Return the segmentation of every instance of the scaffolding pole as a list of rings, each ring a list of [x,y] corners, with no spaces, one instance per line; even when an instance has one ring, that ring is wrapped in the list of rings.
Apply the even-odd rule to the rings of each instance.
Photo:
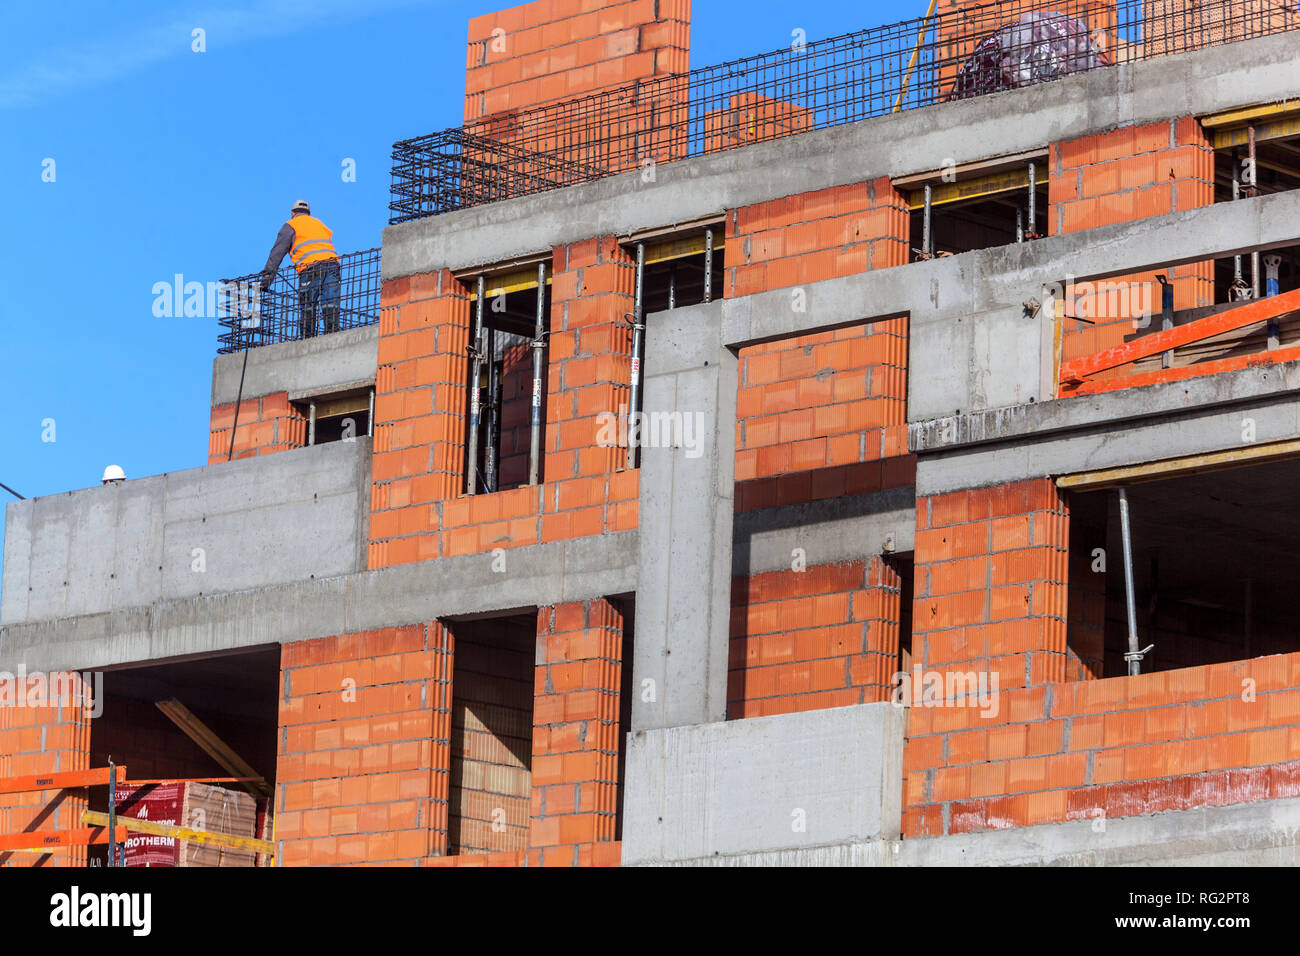
[[[497,491],[497,450],[499,430],[499,404],[497,400],[497,393],[499,382],[497,370],[496,330],[489,326],[485,331],[486,341],[487,385],[487,430],[484,454],[485,491],[491,493]]]
[[[477,463],[480,410],[480,390],[479,381],[481,369],[485,289],[485,276],[479,275],[477,283],[477,293],[474,326],[470,348],[471,359],[470,386],[470,422],[468,438],[466,478],[466,494],[472,496],[477,493],[478,475]]]
[[[1121,486],[1118,490],[1125,584],[1126,606],[1128,630],[1128,650],[1124,656],[1129,676],[1140,675],[1142,659],[1151,648],[1139,649],[1139,642],[1137,630],[1129,510],[1126,488]]]
[[[703,302],[708,303],[712,298],[713,245],[713,228],[708,228],[705,234]],[[642,266],[638,264],[638,290],[640,289],[641,273]],[[643,256],[643,246],[638,245],[639,264]],[[640,308],[638,304],[638,321],[640,321]]]
[[[544,261],[538,263],[537,296],[534,337],[532,344],[533,354],[533,374],[531,404],[529,468],[529,485],[537,485],[539,480],[541,429],[541,405],[543,362],[543,350],[545,346],[545,313],[546,265]]]
[[[643,242],[636,245],[636,265],[629,403],[627,417],[627,434],[626,467],[631,470],[636,467],[636,451],[639,440],[637,425],[637,414],[640,397],[640,388],[644,325],[643,298],[645,247]],[[705,272],[705,302],[709,300],[709,278],[711,266],[712,229],[706,232]]]

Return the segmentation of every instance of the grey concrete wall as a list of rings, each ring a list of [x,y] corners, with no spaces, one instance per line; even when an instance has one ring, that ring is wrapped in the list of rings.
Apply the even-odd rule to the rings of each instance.
[[[637,533],[632,531],[507,550],[504,571],[494,571],[492,554],[463,556],[337,576],[308,578],[239,592],[174,599],[102,613],[0,625],[0,670],[15,671],[20,663],[30,672],[64,669],[91,669],[276,643],[283,643],[433,620],[625,594],[636,591]]]
[[[444,268],[462,269],[549,250],[553,245],[689,221],[756,202],[884,176],[899,177],[1046,147],[1051,142],[1078,137],[1118,126],[1214,112],[1239,106],[1273,102],[1300,95],[1300,73],[1294,66],[1295,34],[1283,34],[1135,64],[1106,68],[1025,89],[928,107],[657,167],[654,183],[643,182],[640,169],[592,183],[387,227],[383,236],[382,274],[385,279]]]
[[[367,437],[193,469],[13,503],[7,509],[2,584],[0,588],[0,624],[66,617],[152,604],[162,600],[242,590],[357,571],[363,567],[368,534],[371,441]]]
[[[374,382],[377,368],[378,324],[301,340],[259,347],[248,351],[247,369],[244,375],[243,394],[245,398],[287,391],[292,397],[342,387]],[[245,354],[240,352],[217,356],[213,361],[212,405],[233,403],[238,395]]]
[[[625,865],[723,857],[741,853],[782,851],[884,838],[898,838],[901,814],[903,710],[886,702],[784,715],[632,733],[628,740],[622,852]]]
[[[1107,820],[1100,831],[1091,820],[901,841],[880,840],[824,845],[774,851],[741,853],[674,861],[675,865],[754,866],[1154,866],[1185,867],[1300,866],[1300,799],[1286,799]]]
[[[681,432],[682,447],[665,446],[660,439],[677,437],[649,427],[643,433],[639,493],[639,591],[635,619],[634,670],[639,687],[651,680],[653,694],[640,693],[632,699],[632,728],[637,729],[696,724],[725,718],[731,583],[737,358],[722,346],[713,309],[703,306],[656,313],[647,318],[643,407],[646,416],[662,416]]]

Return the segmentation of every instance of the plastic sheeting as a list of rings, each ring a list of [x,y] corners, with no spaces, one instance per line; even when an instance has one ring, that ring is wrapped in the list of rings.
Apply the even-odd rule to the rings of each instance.
[[[1110,64],[1109,60],[1093,40],[1086,25],[1080,21],[1055,11],[1027,12],[1015,22],[1003,26],[982,40],[962,66],[947,99],[960,99],[1037,84]]]

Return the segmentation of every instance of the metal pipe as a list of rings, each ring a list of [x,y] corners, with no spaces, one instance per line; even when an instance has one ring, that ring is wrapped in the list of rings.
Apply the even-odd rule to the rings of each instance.
[[[309,447],[314,446],[315,442],[316,427],[317,407],[314,398],[310,403],[309,409],[308,432],[308,439],[307,443]]]
[[[539,477],[541,430],[541,405],[543,362],[542,351],[545,345],[546,266],[545,261],[538,263],[538,281],[534,339],[532,343],[533,355],[533,374],[531,406],[529,468],[529,485],[538,485]]]
[[[676,263],[672,262],[669,266],[668,301],[668,310],[675,309],[676,277]]]
[[[466,494],[472,496],[477,494],[478,474],[477,462],[478,448],[478,436],[480,413],[480,378],[482,354],[482,333],[484,317],[485,277],[480,275],[477,282],[477,293],[474,325],[470,350],[471,357],[470,388],[470,424],[468,438],[466,478]]]
[[[1128,631],[1128,653],[1124,656],[1128,663],[1128,675],[1133,676],[1139,675],[1142,653],[1139,649],[1137,632],[1130,529],[1128,501],[1125,487],[1118,488],[1125,585]]]
[[[711,301],[712,295],[713,247],[713,231],[710,227],[705,233],[704,287],[703,302],[707,303]],[[643,247],[638,245],[639,262],[643,257]],[[641,276],[642,265],[638,265],[638,290]],[[638,307],[638,321],[640,321],[639,305]]]
[[[245,376],[247,366],[249,346],[245,344],[244,355],[241,371],[240,383],[238,389],[234,412],[234,419],[232,425],[232,432],[230,444],[228,452],[228,461],[232,460],[239,415],[239,409],[242,402],[242,391],[244,386]]]
[[[1240,290],[1245,287],[1242,269],[1242,256],[1237,254],[1234,258],[1234,276],[1229,298],[1240,297]],[[1238,151],[1234,150],[1232,165],[1232,200],[1237,201],[1241,196],[1240,162],[1240,156]]]
[[[1028,165],[1028,194],[1027,235],[1031,237],[1037,237],[1036,226],[1036,164],[1033,160]]]
[[[636,245],[636,269],[633,320],[633,333],[627,432],[626,469],[636,468],[636,452],[639,442],[637,425],[640,396],[640,384],[644,326],[643,305],[644,261],[645,253],[644,242]],[[711,261],[711,229],[706,234],[706,301],[708,301],[708,267]]]
[[[108,809],[108,826],[109,836],[107,865],[111,867],[116,866],[116,820],[117,816],[116,809],[116,773],[114,763],[110,755],[107,762],[110,773],[109,778]]]
[[[1249,172],[1248,195],[1253,196],[1257,195],[1258,174],[1256,144],[1256,131],[1253,123],[1248,125],[1248,152]],[[1257,250],[1251,253],[1251,264],[1252,276],[1251,280],[1252,300],[1258,300],[1261,296],[1261,269],[1260,252]],[[1275,319],[1270,319],[1267,325],[1268,349],[1275,349],[1278,345],[1278,327]]]
[[[369,404],[368,419],[367,436],[373,436],[374,418],[375,394],[374,387],[369,390]]]
[[[1017,243],[1022,243],[1025,241],[1023,221],[1023,210],[1017,205],[1016,214],[1016,239]]]
[[[907,70],[892,112],[896,113],[900,111],[913,73],[919,57],[925,36],[929,29],[930,21],[934,14],[938,0],[931,0],[925,19],[918,34],[916,43],[909,61]]]
[[[484,453],[485,461],[485,490],[490,493],[497,491],[497,454],[499,419],[499,406],[497,400],[498,377],[497,372],[496,331],[489,326],[486,331],[487,387],[487,433]]]
[[[924,257],[928,259],[932,256],[932,186],[928,181],[924,186],[922,253]]]

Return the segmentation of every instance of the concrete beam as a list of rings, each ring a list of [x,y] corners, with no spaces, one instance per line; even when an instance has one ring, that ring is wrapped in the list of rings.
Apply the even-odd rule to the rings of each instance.
[[[587,184],[472,208],[386,228],[383,235],[382,276],[386,279],[447,268],[458,270],[495,263],[603,234],[621,234],[692,220],[761,201],[886,176],[895,178],[1042,148],[1051,143],[1114,128],[1280,100],[1300,95],[1300,76],[1294,68],[1295,33],[1286,33],[1132,64],[1100,69],[1024,89],[937,105],[659,166],[652,182],[645,182],[640,169]]]
[[[293,395],[374,382],[377,368],[378,324],[359,328],[255,348],[248,351],[247,371],[244,378],[243,397],[247,398],[282,392]],[[217,355],[213,363],[212,406],[233,403],[238,395],[244,352]]]
[[[694,436],[694,446],[664,446],[658,429],[648,426],[642,433],[639,514],[639,579],[633,664],[638,686],[651,679],[655,692],[651,701],[642,693],[632,699],[632,728],[644,730],[725,719],[730,608],[737,362],[735,354],[721,347],[714,309],[702,306],[655,313],[647,319],[643,408],[646,415],[678,428],[683,439]]]
[[[232,593],[161,601],[149,606],[125,608],[105,613],[0,626],[0,670],[15,672],[20,664],[30,672],[66,669],[99,669],[121,664],[217,652],[272,643],[282,643],[468,615],[563,603],[636,591],[637,532],[622,532],[566,542],[556,542],[507,550],[505,572],[493,572],[491,554],[454,557],[360,573],[311,579]]]
[[[769,852],[898,836],[901,815],[903,710],[889,703],[875,703],[783,715],[631,733],[628,740],[622,853],[624,865],[716,858],[744,852]]]
[[[916,425],[912,428],[918,450],[917,495],[924,496],[1042,476],[1057,476],[1216,452],[1246,449],[1253,445],[1300,438],[1300,362],[1279,366],[1251,368],[1190,381],[1056,401],[1046,407],[1030,406]],[[968,442],[944,439],[950,435],[966,435]]]
[[[915,489],[909,486],[884,491],[809,502],[737,514],[734,518],[732,573],[736,577],[790,569],[795,547],[802,549],[809,566],[861,559],[884,553],[885,542],[892,539],[895,552],[905,552],[913,550],[915,533]]]

